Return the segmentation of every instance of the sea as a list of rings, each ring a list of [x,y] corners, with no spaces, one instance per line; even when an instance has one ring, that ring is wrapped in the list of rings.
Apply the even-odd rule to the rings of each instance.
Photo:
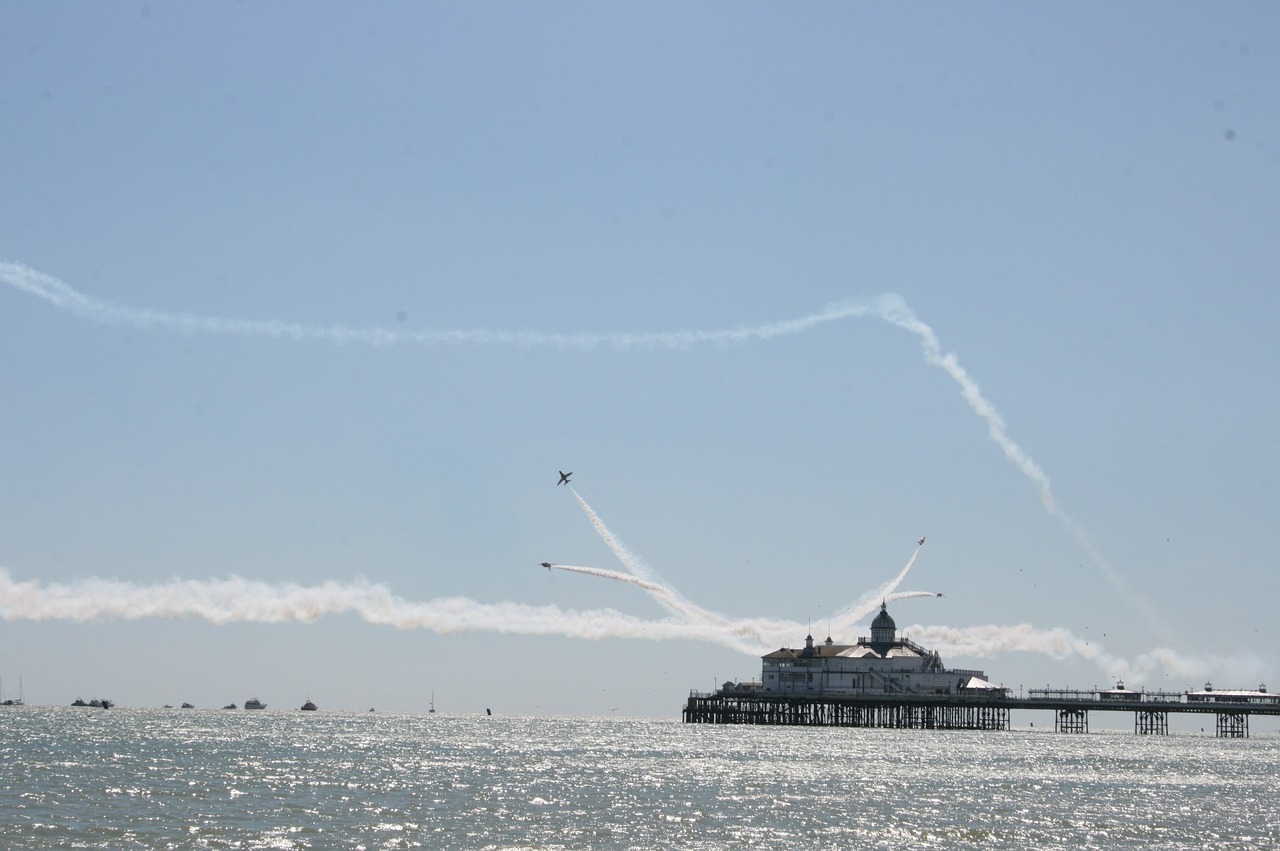
[[[24,707],[0,707],[0,849],[586,849],[1239,848],[1280,848],[1280,736],[1222,740],[1210,735],[1140,736],[1117,730],[1072,735],[1032,729],[990,732],[686,725],[674,719],[655,719],[172,709]]]

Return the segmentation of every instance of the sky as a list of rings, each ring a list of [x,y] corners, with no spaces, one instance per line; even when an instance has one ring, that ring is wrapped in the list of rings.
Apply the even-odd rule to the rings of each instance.
[[[1252,688],[1279,685],[1280,315],[1280,10],[1272,3],[810,3],[164,3],[36,4],[4,1],[0,19],[0,687],[35,704],[105,696],[127,706],[317,703],[327,709],[677,717],[688,692],[760,677],[760,654],[813,636],[852,644],[908,563],[896,591],[936,592],[889,603],[900,631],[1006,687]]]

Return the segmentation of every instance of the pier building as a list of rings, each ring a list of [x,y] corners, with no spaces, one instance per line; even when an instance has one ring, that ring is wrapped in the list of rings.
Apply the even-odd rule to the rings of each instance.
[[[829,636],[821,645],[815,645],[812,635],[806,636],[804,648],[782,648],[763,656],[760,692],[766,695],[833,696],[908,694],[922,695],[999,694],[1003,689],[987,681],[983,670],[946,669],[938,652],[927,649],[897,634],[896,624],[884,604],[871,624],[870,636],[861,637],[853,645],[836,645]]]

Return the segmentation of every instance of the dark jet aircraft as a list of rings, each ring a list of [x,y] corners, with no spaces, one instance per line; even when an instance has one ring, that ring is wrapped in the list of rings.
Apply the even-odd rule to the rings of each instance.
[[[918,545],[922,545],[924,544],[926,539],[925,537],[921,537],[918,541]]]
[[[557,482],[557,486],[562,484],[567,485],[569,482],[570,478],[573,474],[572,471],[568,473],[562,472],[564,471],[559,471],[560,479],[561,480]]]
[[[543,562],[539,565],[549,570],[550,572],[552,565],[552,564],[548,562]]]

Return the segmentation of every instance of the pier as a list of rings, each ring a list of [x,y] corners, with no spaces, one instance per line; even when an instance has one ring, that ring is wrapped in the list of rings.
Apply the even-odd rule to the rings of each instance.
[[[828,726],[936,730],[1009,730],[1011,709],[1053,712],[1055,733],[1088,733],[1090,712],[1132,712],[1135,735],[1167,735],[1170,714],[1216,715],[1215,735],[1222,738],[1248,738],[1250,715],[1280,716],[1280,696],[1261,692],[1220,692],[1156,693],[1104,691],[1032,690],[1026,698],[1002,695],[932,695],[888,694],[805,696],[768,694],[748,686],[727,687],[712,693],[691,693],[682,712],[685,723],[799,726]]]
[[[1132,712],[1135,735],[1169,735],[1169,715],[1191,713],[1216,715],[1216,736],[1226,738],[1248,738],[1250,715],[1280,716],[1280,697],[1261,684],[1257,690],[1215,690],[1210,682],[1197,692],[1134,691],[1119,681],[1113,688],[1099,690],[1031,689],[1025,697],[989,680],[983,671],[945,667],[939,654],[899,634],[885,602],[871,625],[870,636],[859,637],[854,644],[837,644],[830,636],[821,644],[807,634],[803,647],[779,649],[763,655],[760,682],[727,683],[712,693],[691,693],[682,712],[685,723],[863,727],[950,730],[1009,730],[1011,710],[1036,710],[1053,712],[1055,733],[1088,733],[1090,712]]]

